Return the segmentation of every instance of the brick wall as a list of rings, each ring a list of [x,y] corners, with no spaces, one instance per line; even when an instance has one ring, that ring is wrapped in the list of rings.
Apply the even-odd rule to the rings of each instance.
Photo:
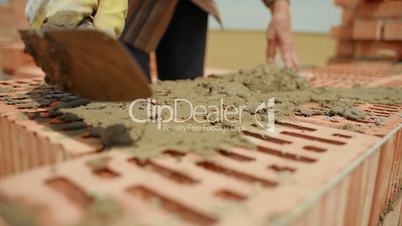
[[[402,0],[334,0],[336,5],[342,8],[342,19],[341,24],[331,30],[331,34],[334,38],[338,39],[338,43],[336,55],[336,59],[377,59],[393,61],[398,60],[402,60]]]

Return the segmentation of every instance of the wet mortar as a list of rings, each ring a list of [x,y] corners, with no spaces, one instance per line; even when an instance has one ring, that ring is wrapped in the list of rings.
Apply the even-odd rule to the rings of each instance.
[[[118,146],[121,150],[128,150],[140,158],[147,158],[155,156],[166,150],[177,150],[183,152],[193,152],[205,156],[215,153],[221,146],[241,146],[249,148],[255,147],[244,138],[241,131],[250,128],[260,128],[268,122],[267,108],[258,108],[261,104],[265,103],[271,98],[275,98],[275,116],[276,120],[288,119],[296,115],[301,116],[323,115],[328,117],[339,116],[354,120],[361,120],[372,116],[353,107],[357,104],[369,103],[396,104],[402,103],[402,89],[388,88],[367,88],[363,87],[346,89],[340,88],[312,88],[307,81],[290,71],[267,65],[263,65],[255,68],[225,75],[192,80],[170,81],[165,81],[152,86],[154,102],[148,104],[144,102],[135,105],[132,109],[134,114],[137,118],[153,120],[153,122],[140,123],[132,121],[128,113],[130,102],[94,102],[64,93],[58,93],[52,86],[42,85],[27,95],[35,102],[27,102],[23,97],[5,100],[11,104],[21,104],[25,107],[50,107],[47,117],[55,118],[68,124],[65,125],[52,125],[53,129],[66,131],[75,130],[81,130],[90,125],[89,136],[99,138],[107,149]],[[194,106],[207,106],[206,110],[195,117],[181,123],[170,122],[162,123],[158,126],[158,122],[169,118],[169,111],[163,111],[159,114],[148,114],[147,105],[152,107],[161,106],[174,106],[177,99],[186,99]],[[240,120],[238,115],[227,115],[227,120],[223,120],[215,109],[208,106],[222,106],[230,110],[236,107],[244,106]],[[178,106],[177,119],[182,120],[187,118],[190,110],[186,102],[180,102]],[[30,119],[44,120],[39,113],[29,115]],[[353,131],[355,126],[347,124],[344,129]],[[320,107],[314,108],[308,107],[312,104]]]
[[[93,102],[67,94],[53,94],[49,96],[48,92],[35,90],[27,95],[18,95],[14,98],[2,98],[7,103],[28,108],[51,107],[48,116],[66,122],[69,126],[52,126],[58,130],[76,130],[91,126],[90,136],[99,138],[107,149],[118,146],[123,150],[127,150],[140,158],[147,158],[155,156],[166,150],[177,150],[183,152],[193,152],[206,156],[212,154],[223,145],[229,145],[253,147],[242,135],[241,130],[248,128],[259,128],[255,121],[255,116],[263,123],[267,123],[266,108],[256,112],[257,107],[271,98],[275,98],[275,115],[277,120],[288,119],[296,115],[300,115],[308,117],[313,115],[340,116],[350,119],[365,119],[370,115],[355,108],[356,104],[368,103],[397,104],[402,104],[402,89],[376,88],[368,88],[362,87],[350,89],[332,88],[314,88],[306,81],[292,72],[268,66],[261,66],[250,70],[242,70],[236,73],[197,79],[193,81],[188,80],[172,82],[168,81],[153,85],[154,94],[153,98],[158,105],[174,105],[174,100],[178,98],[188,99],[193,105],[220,105],[222,97],[226,106],[246,106],[241,122],[227,122],[217,119],[212,122],[199,123],[192,119],[187,122],[183,123],[183,127],[200,126],[205,128],[212,127],[218,131],[205,130],[169,131],[160,130],[156,122],[136,123],[131,120],[128,113],[130,103],[106,102]],[[114,200],[98,198],[88,209],[88,213],[76,225],[102,225],[106,223],[114,222],[121,213],[121,208]],[[32,216],[31,210],[23,212],[17,204],[12,203],[0,202],[0,215],[10,222],[15,222],[15,225],[33,225],[34,220]],[[105,168],[111,159],[106,156],[86,163],[94,170]],[[146,103],[136,106],[133,110],[136,115],[145,117],[147,114]],[[179,111],[178,118],[185,118],[189,109],[183,106]],[[312,109],[303,105],[312,103],[318,104],[320,108]],[[41,120],[42,116],[38,114],[28,115],[32,119]],[[355,127],[351,124],[346,124],[343,129],[353,131]],[[39,88],[54,91],[51,86],[44,85]],[[165,123],[166,127],[175,128],[176,123]],[[205,114],[200,115],[200,119],[214,111],[209,109]],[[156,117],[164,120],[167,115],[161,114]],[[19,214],[28,212],[22,216]]]
[[[275,98],[275,116],[277,120],[286,119],[296,115],[311,116],[311,115],[340,116],[350,119],[363,119],[367,117],[367,113],[354,108],[354,104],[367,103],[393,104],[402,103],[402,89],[376,88],[367,88],[363,87],[350,89],[330,88],[312,88],[308,82],[291,71],[265,65],[253,69],[245,70],[221,76],[215,76],[193,80],[171,81],[161,82],[153,87],[155,103],[151,103],[152,106],[175,106],[175,100],[182,98],[186,99],[196,106],[221,106],[221,98],[224,107],[237,106],[245,106],[240,123],[237,116],[228,116],[229,122],[218,117],[214,108],[208,109],[197,117],[182,123],[167,122],[158,127],[158,123],[153,122],[141,123],[133,122],[128,113],[130,103],[120,103],[92,102],[79,107],[61,108],[62,112],[75,114],[86,123],[94,128],[103,128],[100,135],[98,130],[93,134],[97,137],[102,137],[103,131],[108,133],[102,141],[110,147],[120,143],[112,134],[124,136],[123,143],[130,144],[128,149],[138,148],[134,153],[139,157],[151,157],[165,150],[178,150],[184,152],[195,152],[202,155],[210,155],[223,145],[254,147],[242,135],[241,131],[248,128],[259,128],[256,119],[263,124],[267,123],[267,108],[256,111],[257,107],[271,98]],[[163,120],[169,118],[168,111],[162,111],[160,115],[152,115],[147,118],[147,103],[136,104],[133,109],[134,115],[143,119]],[[183,101],[178,108],[177,119],[186,119],[191,109]],[[320,108],[315,110],[307,109],[300,106],[310,103],[318,104]],[[208,122],[196,122],[205,118],[209,118]],[[122,125],[127,129],[127,133],[121,131]],[[129,142],[126,133],[132,138]],[[354,129],[350,126],[346,126],[350,130]],[[110,139],[115,141],[109,143]]]

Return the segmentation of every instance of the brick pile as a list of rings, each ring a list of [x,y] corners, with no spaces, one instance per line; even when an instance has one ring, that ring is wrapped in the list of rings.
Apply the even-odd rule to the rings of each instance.
[[[394,61],[395,60],[402,60],[402,0],[335,0],[335,4],[342,8],[342,21],[340,25],[332,29],[331,35],[338,40],[335,60],[366,59],[377,59]]]
[[[43,73],[34,63],[32,59],[28,54],[24,53],[24,45],[19,37],[18,29],[24,29],[29,28],[24,15],[24,11],[26,0],[11,0],[4,4],[0,4],[0,71],[4,72],[8,75],[12,75],[22,77],[43,77]]]

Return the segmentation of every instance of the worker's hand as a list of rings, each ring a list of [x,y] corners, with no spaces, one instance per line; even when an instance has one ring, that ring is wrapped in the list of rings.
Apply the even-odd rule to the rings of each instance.
[[[28,21],[34,29],[52,30],[57,29],[74,29],[83,26],[88,27],[88,24],[93,24],[95,28],[103,31],[113,36],[120,36],[124,28],[125,20],[128,4],[128,0],[29,0],[26,7],[25,13]]]
[[[272,64],[275,62],[276,52],[279,48],[282,58],[283,62],[286,68],[297,70],[299,70],[299,62],[296,55],[294,50],[292,34],[291,25],[291,17],[290,6],[288,1],[281,0],[277,0],[272,3],[271,7],[272,15],[272,19],[268,27],[267,32],[267,42],[266,55],[267,63]]]

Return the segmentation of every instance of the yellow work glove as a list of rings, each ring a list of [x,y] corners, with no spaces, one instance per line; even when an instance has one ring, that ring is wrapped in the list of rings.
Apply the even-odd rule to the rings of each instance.
[[[115,37],[120,36],[124,28],[128,5],[128,0],[29,0],[26,7],[25,13],[28,21],[34,29],[42,29],[46,30],[53,29],[72,29],[80,27],[84,23],[88,24],[88,22],[94,25],[95,28],[105,32]]]

